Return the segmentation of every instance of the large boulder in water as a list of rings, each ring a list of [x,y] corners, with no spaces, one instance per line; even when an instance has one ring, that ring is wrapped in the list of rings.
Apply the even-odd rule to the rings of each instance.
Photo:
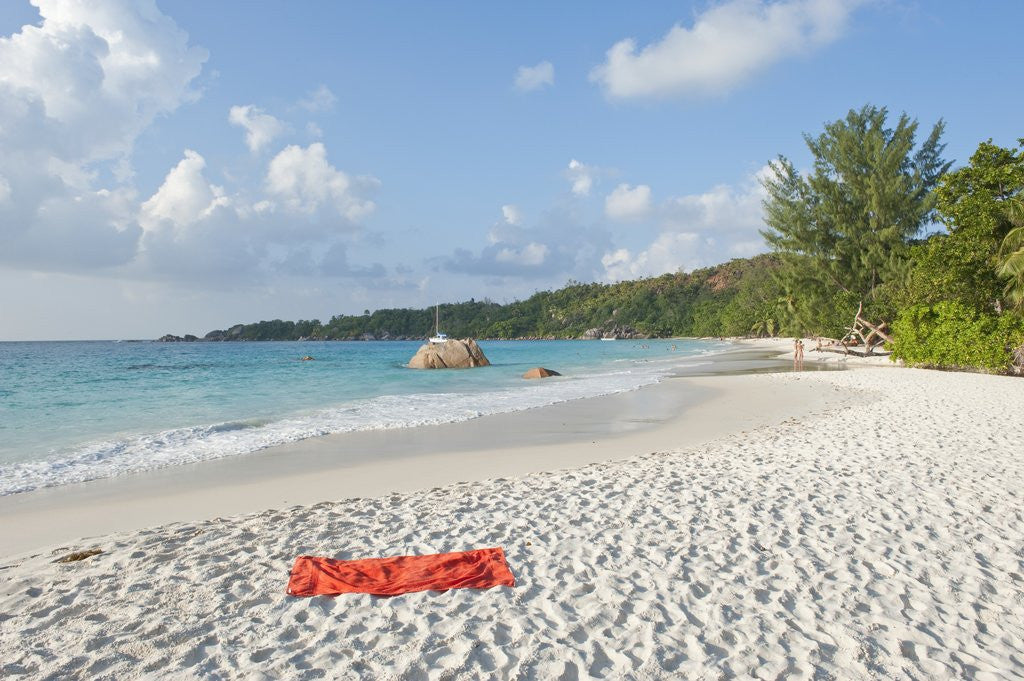
[[[542,367],[536,367],[530,369],[523,374],[522,378],[527,379],[535,379],[561,375],[559,372]]]
[[[408,364],[408,368],[425,369],[466,368],[488,366],[490,363],[484,355],[474,339],[450,339],[442,343],[427,343],[422,346]]]

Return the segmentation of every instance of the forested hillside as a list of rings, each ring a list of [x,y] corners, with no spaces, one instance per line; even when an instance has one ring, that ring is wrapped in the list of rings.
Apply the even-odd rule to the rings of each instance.
[[[858,341],[870,353],[884,342],[893,355],[912,365],[1024,373],[1024,138],[1015,149],[982,142],[967,164],[956,169],[943,156],[943,123],[939,120],[918,144],[918,122],[903,113],[893,122],[885,108],[866,105],[827,125],[819,135],[804,135],[814,161],[811,171],[801,171],[782,155],[762,183],[766,191],[763,237],[773,253],[693,271],[613,284],[577,283],[504,305],[476,300],[440,305],[441,329],[452,336],[498,339],[771,335],[817,335],[842,339],[842,352]],[[338,315],[329,320],[267,321],[210,332],[203,340],[420,339],[433,333],[434,309],[385,309],[358,315]],[[200,340],[167,336],[164,340]]]
[[[748,259],[737,259],[715,267],[614,284],[585,284],[572,282],[560,290],[539,292],[526,299],[506,304],[474,300],[440,305],[441,328],[451,336],[502,339],[527,338],[581,338],[588,332],[626,337],[711,336],[726,335],[769,335],[778,330],[774,316],[781,290],[772,277],[779,264],[775,256],[763,255]],[[434,308],[424,309],[383,309],[362,315],[336,315],[325,323],[318,320],[281,321],[276,320],[240,325],[207,333],[205,340],[391,339],[404,338],[423,339],[434,331]]]

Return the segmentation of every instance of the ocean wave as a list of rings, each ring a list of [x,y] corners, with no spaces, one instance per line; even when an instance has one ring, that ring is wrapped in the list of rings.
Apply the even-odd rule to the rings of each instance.
[[[130,371],[147,371],[151,370],[160,371],[192,371],[198,369],[206,369],[213,368],[215,365],[206,362],[198,363],[169,364],[147,363],[128,364],[123,369]]]
[[[376,397],[268,421],[235,421],[169,430],[92,443],[42,460],[17,462],[0,467],[0,496],[25,492],[36,489],[93,480],[246,454],[271,447],[325,435],[368,430],[382,430],[458,422],[493,414],[521,411],[572,400],[633,390],[660,381],[682,358],[677,356],[674,363],[658,361],[625,369],[581,377],[562,377],[483,393],[427,393]]]

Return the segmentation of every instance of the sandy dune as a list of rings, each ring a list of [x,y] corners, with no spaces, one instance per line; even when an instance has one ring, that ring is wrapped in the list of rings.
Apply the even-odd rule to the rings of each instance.
[[[1024,666],[1024,380],[911,370],[865,369],[849,371],[746,376],[751,385],[816,382],[845,396],[847,405],[717,440],[710,445],[570,470],[446,487],[401,495],[322,504],[115,535],[97,543],[105,553],[78,563],[56,565],[50,552],[0,565],[0,676],[7,678],[465,678],[843,678],[1020,678]],[[290,598],[283,591],[293,556],[308,553],[344,558],[447,551],[503,545],[518,586],[481,591],[426,592],[396,597]]]

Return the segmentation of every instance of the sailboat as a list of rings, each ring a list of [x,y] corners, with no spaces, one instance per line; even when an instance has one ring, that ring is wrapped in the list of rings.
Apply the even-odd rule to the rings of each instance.
[[[447,335],[439,331],[439,305],[435,305],[435,334],[429,338],[429,343],[436,344],[444,344],[448,339]]]

